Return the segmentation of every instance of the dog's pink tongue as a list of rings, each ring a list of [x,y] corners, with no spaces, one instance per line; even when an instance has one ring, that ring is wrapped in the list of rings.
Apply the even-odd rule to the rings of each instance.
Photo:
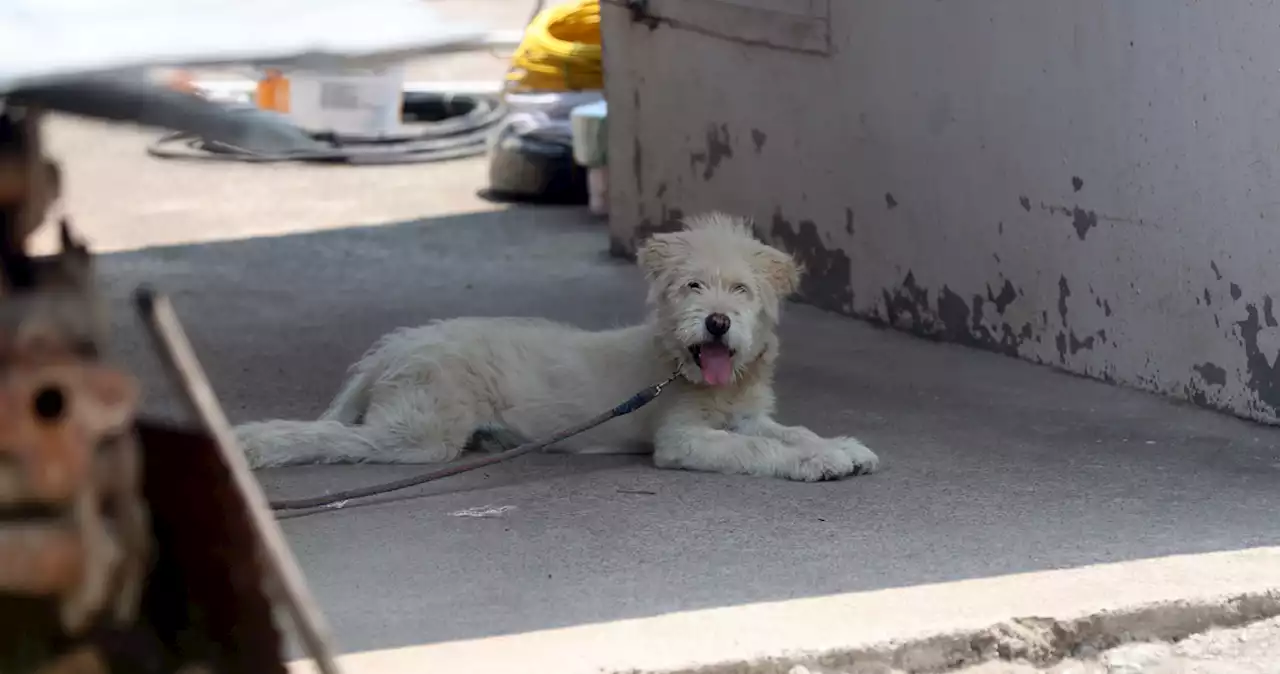
[[[724,344],[704,344],[700,350],[700,358],[701,370],[705,381],[712,386],[720,386],[730,383],[732,374],[732,361],[729,349]]]

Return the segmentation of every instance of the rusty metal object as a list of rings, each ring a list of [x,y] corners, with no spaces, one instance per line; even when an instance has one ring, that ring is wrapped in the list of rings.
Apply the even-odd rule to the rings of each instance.
[[[57,658],[39,669],[37,674],[108,674],[108,666],[101,654],[97,650],[90,648],[81,648]]]
[[[266,499],[243,454],[237,446],[231,424],[226,417],[168,298],[154,293],[149,289],[140,289],[136,294],[136,301],[162,359],[184,395],[185,400],[211,438],[211,444],[230,483],[241,498],[242,510],[262,553],[263,571],[267,573],[283,610],[287,613],[303,645],[321,674],[339,674],[327,626],[306,587],[301,571],[291,553]]]
[[[160,640],[183,665],[201,663],[213,672],[284,674],[283,638],[273,620],[272,602],[262,582],[268,574],[246,506],[211,437],[205,433],[154,423],[140,423],[137,430],[145,451],[144,495],[153,512],[153,527],[158,555],[144,595],[142,608]],[[199,485],[199,498],[192,499],[194,485]]]
[[[26,239],[39,227],[58,194],[57,170],[42,154],[39,132],[40,113],[8,107],[0,115],[0,264],[5,292],[0,308],[0,629],[0,668],[7,672],[33,666],[47,671],[90,672],[106,667],[102,652],[81,643],[92,630],[123,628],[135,619],[147,568],[150,539],[145,505],[141,498],[136,445],[131,436],[139,389],[133,377],[98,360],[102,332],[90,287],[87,253],[73,240],[64,222],[63,253],[39,261],[26,256]]]
[[[4,232],[7,250],[22,250],[27,239],[44,221],[48,210],[59,198],[61,189],[60,173],[55,163],[44,156],[39,129],[42,114],[37,110],[11,107],[0,112],[0,207],[5,213]],[[6,268],[6,275],[14,273]]]
[[[261,493],[246,494],[245,469],[228,463],[229,450],[218,442],[216,430],[194,431],[138,421],[139,382],[101,357],[108,325],[93,286],[92,259],[63,219],[61,253],[36,259],[26,253],[26,240],[45,220],[60,190],[58,167],[41,153],[38,112],[8,106],[0,98],[0,674],[285,674],[283,636],[275,622],[275,603],[283,603],[325,672],[335,672],[326,640],[294,567],[282,563],[279,530],[264,531]]]

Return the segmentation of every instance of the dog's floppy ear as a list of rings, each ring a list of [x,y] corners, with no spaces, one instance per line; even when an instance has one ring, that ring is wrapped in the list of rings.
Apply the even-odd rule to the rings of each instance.
[[[760,243],[754,255],[754,265],[763,278],[768,282],[780,298],[784,298],[790,295],[798,289],[804,272],[802,265],[790,254],[776,248]]]
[[[648,279],[652,281],[661,277],[665,271],[671,269],[681,246],[681,240],[678,233],[668,232],[666,233],[656,233],[650,236],[637,250],[637,261]]]

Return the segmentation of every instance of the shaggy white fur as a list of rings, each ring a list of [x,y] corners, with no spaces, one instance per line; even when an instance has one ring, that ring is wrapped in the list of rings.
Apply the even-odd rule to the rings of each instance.
[[[802,271],[790,255],[755,240],[747,222],[718,212],[689,219],[683,231],[652,235],[638,253],[649,284],[649,317],[641,325],[596,333],[543,320],[508,318],[459,318],[396,331],[382,338],[354,367],[344,387],[318,421],[266,421],[241,425],[236,432],[254,468],[309,463],[432,463],[453,460],[483,436],[506,439],[505,444],[547,436],[590,417],[677,371],[680,377],[651,405],[564,442],[557,451],[608,453],[652,452],[659,467],[815,481],[873,472],[878,466],[878,456],[853,437],[825,439],[802,427],[781,425],[772,418],[775,404],[772,382],[779,345],[776,333],[782,301],[796,288]]]

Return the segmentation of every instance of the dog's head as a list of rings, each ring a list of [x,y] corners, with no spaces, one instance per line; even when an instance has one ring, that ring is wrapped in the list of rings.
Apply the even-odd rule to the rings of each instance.
[[[638,250],[638,260],[649,282],[649,305],[659,328],[662,345],[679,364],[682,375],[692,382],[720,386],[731,384],[773,347],[782,300],[796,289],[803,271],[790,255],[755,239],[749,221],[717,212],[686,219],[684,231],[653,234]]]

